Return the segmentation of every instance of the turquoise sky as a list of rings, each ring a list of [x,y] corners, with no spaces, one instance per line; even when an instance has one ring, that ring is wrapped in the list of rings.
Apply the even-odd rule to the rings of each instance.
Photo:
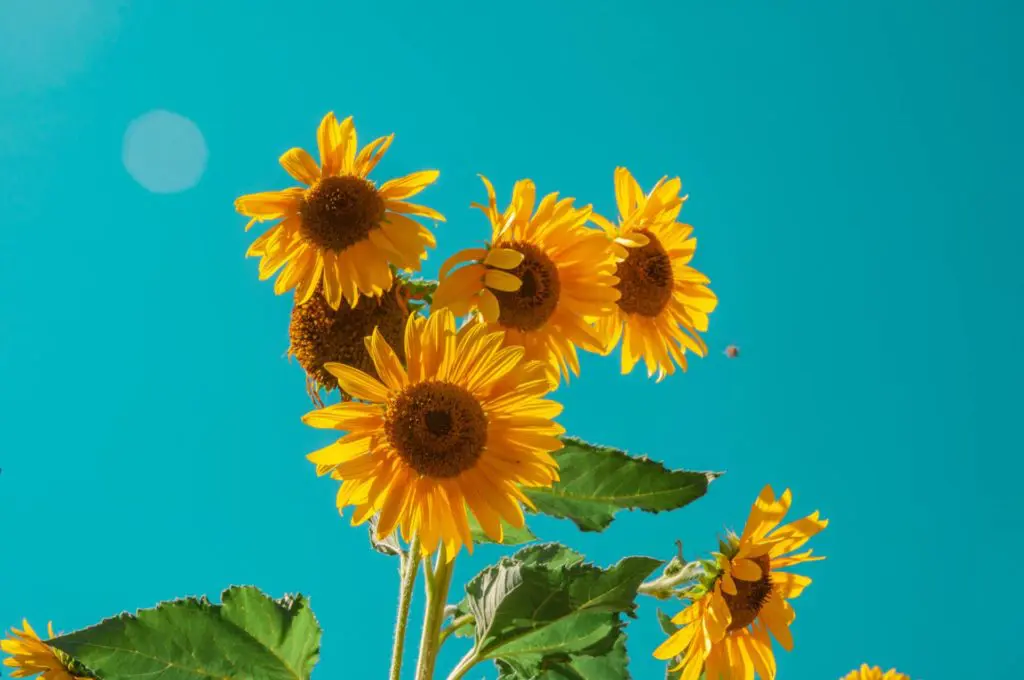
[[[237,194],[290,185],[275,159],[290,146],[313,147],[315,126],[327,110],[354,116],[362,138],[398,134],[377,178],[433,167],[443,174],[422,199],[447,215],[428,274],[451,252],[486,237],[485,220],[467,204],[484,196],[475,173],[487,173],[505,199],[521,176],[612,213],[612,170],[626,164],[646,187],[665,174],[681,176],[690,198],[682,214],[700,238],[696,265],[709,274],[722,303],[712,317],[709,357],[662,384],[619,374],[617,361],[587,357],[581,378],[559,393],[568,430],[587,439],[648,454],[674,467],[727,470],[705,499],[672,515],[625,514],[603,535],[581,535],[566,523],[539,520],[534,529],[607,565],[626,553],[670,557],[677,536],[690,554],[711,549],[724,525],[739,528],[763,483],[794,489],[794,517],[818,508],[832,523],[813,545],[830,559],[804,569],[816,581],[796,603],[795,651],[778,659],[783,680],[829,680],[866,661],[928,680],[1017,676],[1023,664],[1019,622],[1024,596],[1013,575],[1024,556],[1019,540],[1020,386],[1024,375],[1019,197],[1022,171],[1021,10],[1009,2],[720,3],[633,1],[422,2],[7,0],[0,5],[0,518],[0,626],[51,619],[65,631],[175,596],[218,593],[229,584],[253,583],[273,594],[307,592],[326,632],[318,678],[384,678],[397,584],[389,558],[368,551],[365,531],[337,518],[333,482],[317,478],[303,455],[327,442],[298,419],[309,407],[299,366],[284,359],[290,298],[275,297],[243,255],[251,239],[231,207]],[[634,678],[661,677],[650,652],[661,640],[650,600],[629,628]],[[457,565],[463,581],[501,553],[492,547]],[[464,650],[453,646],[441,658],[447,670]],[[743,349],[735,362],[720,353],[731,342]],[[128,127],[152,109],[174,112],[155,117]]]

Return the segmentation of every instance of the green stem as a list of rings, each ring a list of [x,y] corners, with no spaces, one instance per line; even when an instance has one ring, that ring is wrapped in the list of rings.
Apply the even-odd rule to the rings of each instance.
[[[440,636],[439,645],[443,645],[447,638],[454,634],[456,630],[466,624],[474,622],[474,618],[472,614],[467,614],[454,619],[451,624],[442,630]]]
[[[400,680],[401,672],[409,614],[415,583],[421,559],[419,536],[414,536],[408,552],[402,558],[400,563],[401,579],[398,607],[398,613],[394,633],[393,648],[389,680]]]
[[[444,616],[444,611],[453,570],[454,559],[449,563],[445,558],[445,549],[443,545],[439,549],[436,563],[433,572],[432,584],[428,584],[428,597],[423,628],[416,676],[416,680],[433,680],[435,666],[440,643],[440,631]]]
[[[453,671],[449,675],[447,680],[459,680],[465,676],[468,671],[480,661],[475,648],[466,654]]]
[[[679,570],[669,575],[664,575],[641,584],[637,593],[648,595],[660,599],[668,599],[672,597],[677,587],[700,576],[703,570],[699,563],[693,562],[677,566]]]

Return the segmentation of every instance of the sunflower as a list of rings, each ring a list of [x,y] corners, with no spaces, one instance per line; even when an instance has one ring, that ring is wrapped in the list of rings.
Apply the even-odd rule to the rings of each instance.
[[[575,208],[571,197],[559,200],[557,192],[544,196],[534,210],[536,191],[534,183],[526,178],[514,184],[512,200],[503,213],[498,211],[494,188],[487,178],[482,177],[489,199],[488,206],[472,204],[486,214],[492,226],[492,238],[487,247],[463,250],[449,258],[440,270],[440,284],[433,297],[433,308],[448,307],[459,317],[476,308],[490,329],[503,330],[508,344],[524,346],[527,359],[546,362],[549,377],[556,386],[562,375],[579,374],[578,348],[599,352],[604,345],[590,322],[613,312],[618,293],[614,288],[615,259],[601,231],[585,227],[591,208]],[[459,264],[467,265],[453,271]]]
[[[869,667],[863,663],[858,670],[854,670],[845,676],[840,680],[910,680],[909,676],[899,672],[894,668],[883,672],[879,666]]]
[[[297,305],[308,301],[321,284],[329,306],[338,308],[343,298],[355,307],[360,296],[378,296],[391,287],[393,276],[391,265],[410,271],[418,269],[428,247],[437,245],[431,232],[408,215],[444,221],[443,215],[427,207],[403,202],[435,181],[439,173],[434,170],[420,171],[384,183],[379,187],[367,177],[390,146],[394,135],[378,138],[358,152],[356,131],[350,116],[338,124],[333,113],[326,114],[318,129],[320,165],[302,148],[292,148],[279,159],[286,172],[306,186],[242,196],[235,201],[236,211],[251,218],[247,230],[256,222],[281,220],[251,244],[247,256],[260,256],[259,275],[263,281],[283,267],[274,284],[277,295],[295,288]]]
[[[673,670],[681,671],[681,680],[695,680],[704,672],[707,680],[753,680],[757,675],[764,680],[775,679],[776,667],[769,632],[787,650],[792,650],[793,642],[789,627],[796,615],[788,600],[800,595],[812,579],[780,570],[786,567],[823,558],[812,556],[812,551],[790,554],[827,526],[827,520],[820,520],[818,512],[783,526],[778,526],[790,507],[791,495],[788,489],[776,500],[771,486],[766,486],[753,506],[741,536],[730,535],[722,544],[716,562],[708,562],[705,580],[689,595],[693,603],[671,620],[681,628],[655,650],[654,657],[664,660],[682,657]]]
[[[399,359],[404,361],[403,335],[409,312],[407,287],[398,279],[392,289],[378,297],[362,297],[354,307],[343,305],[336,309],[330,307],[320,288],[307,302],[293,307],[289,329],[289,355],[296,357],[307,376],[307,392],[317,406],[324,406],[319,396],[320,388],[328,392],[338,387],[337,379],[323,367],[327,363],[343,363],[354,367],[374,377],[378,377],[364,340],[378,327],[389,345],[395,348]],[[342,392],[342,399],[347,400],[351,396]]]
[[[629,373],[642,357],[650,377],[658,372],[658,381],[675,372],[675,364],[686,370],[686,350],[703,357],[708,350],[699,333],[708,330],[708,315],[717,306],[717,298],[707,286],[711,279],[689,265],[696,251],[696,239],[691,237],[694,227],[676,222],[686,196],[680,196],[681,183],[679,179],[662,178],[646,196],[628,169],[620,167],[615,170],[615,190],[620,219],[618,227],[596,213],[591,218],[615,241],[620,258],[615,274],[620,295],[613,313],[599,320],[596,325],[605,344],[605,353],[611,353],[622,339],[621,366],[623,374]]]
[[[519,487],[548,487],[558,479],[557,464],[550,453],[563,447],[558,437],[565,430],[553,421],[563,406],[543,398],[551,389],[542,363],[525,361],[523,347],[503,347],[504,335],[480,322],[468,322],[456,333],[454,315],[448,310],[438,310],[428,320],[415,313],[408,319],[404,336],[405,368],[378,329],[366,342],[380,381],[353,366],[331,363],[324,367],[337,378],[340,388],[363,402],[343,402],[307,414],[302,420],[312,427],[343,430],[348,433],[335,443],[307,456],[319,472],[344,480],[337,495],[337,507],[355,506],[351,524],[360,524],[379,512],[376,534],[382,541],[400,527],[406,541],[418,534],[424,555],[442,544],[450,561],[463,545],[473,550],[466,506],[491,538],[502,540],[502,519],[518,529],[525,524],[520,503],[533,507]]]
[[[45,644],[27,621],[23,619],[23,631],[13,627],[7,638],[0,641],[0,649],[11,656],[4,660],[4,665],[14,669],[9,676],[13,678],[27,678],[41,673],[40,680],[87,680],[88,674],[79,675],[76,673],[87,673],[82,669],[77,668],[77,664],[62,652]],[[48,626],[49,639],[55,637],[51,622]]]

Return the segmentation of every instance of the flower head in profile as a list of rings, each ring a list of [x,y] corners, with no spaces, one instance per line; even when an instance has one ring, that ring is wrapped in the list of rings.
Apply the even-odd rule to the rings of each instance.
[[[860,668],[852,671],[839,680],[910,680],[909,676],[899,672],[894,668],[884,672],[879,666],[870,667],[866,664],[862,664]]]
[[[293,307],[289,329],[289,355],[296,357],[307,376],[307,392],[316,406],[324,406],[319,394],[321,389],[329,392],[338,387],[337,379],[324,366],[330,363],[342,363],[353,367],[379,379],[364,340],[378,328],[389,346],[394,348],[400,360],[404,360],[403,338],[406,322],[410,314],[407,289],[401,279],[396,279],[395,285],[379,297],[362,297],[354,307],[342,305],[335,309],[329,305],[319,288],[308,301]],[[350,396],[342,391],[341,398],[348,401]]]
[[[616,244],[620,260],[615,273],[619,295],[614,312],[598,321],[597,326],[609,354],[622,340],[621,365],[623,374],[629,373],[640,360],[644,361],[649,377],[657,373],[659,381],[676,370],[676,364],[685,370],[687,350],[703,357],[708,349],[699,333],[708,330],[708,316],[717,305],[717,298],[708,287],[710,279],[690,265],[697,248],[692,226],[676,222],[686,197],[680,196],[681,180],[663,178],[645,195],[631,173],[624,167],[615,170],[615,193],[620,217],[617,225],[596,214],[592,218]]]
[[[573,198],[559,198],[557,193],[546,194],[537,205],[535,183],[525,178],[514,185],[511,202],[505,210],[499,212],[493,185],[483,177],[488,196],[488,206],[473,204],[487,215],[493,232],[486,248],[471,248],[455,254],[442,266],[439,286],[433,297],[433,308],[448,307],[458,317],[476,309],[491,330],[503,330],[508,344],[524,346],[527,359],[546,362],[548,375],[554,384],[579,372],[577,348],[600,352],[603,343],[590,322],[612,313],[618,293],[614,288],[615,259],[601,231],[586,227],[591,208],[575,208]]]
[[[812,550],[793,554],[828,524],[819,518],[818,512],[780,527],[780,523],[789,510],[792,495],[788,489],[777,500],[770,486],[766,486],[753,506],[742,534],[723,541],[715,563],[709,564],[705,582],[692,593],[692,603],[671,620],[681,628],[655,650],[654,656],[661,660],[680,659],[673,669],[681,672],[681,680],[695,680],[705,673],[706,680],[774,680],[777,671],[769,633],[788,651],[794,646],[789,627],[796,615],[789,601],[799,596],[812,579],[783,570],[794,565],[824,558],[812,556]]]
[[[426,319],[415,313],[408,319],[404,336],[405,366],[377,329],[366,342],[378,379],[350,365],[326,364],[341,388],[356,399],[311,412],[303,418],[306,425],[346,431],[338,441],[308,456],[319,472],[343,480],[337,496],[338,509],[354,505],[353,524],[363,523],[379,512],[375,533],[381,541],[399,528],[407,541],[418,535],[425,555],[442,544],[450,561],[463,545],[472,550],[467,507],[488,535],[499,542],[503,537],[502,520],[519,529],[525,524],[520,503],[533,507],[520,487],[548,487],[558,479],[557,464],[551,453],[563,447],[558,437],[565,430],[553,421],[563,407],[543,397],[552,389],[541,363],[525,361],[523,347],[504,345],[504,334],[480,322],[470,322],[456,332],[454,315],[444,308]]]
[[[9,674],[13,678],[26,678],[39,675],[40,680],[85,680],[91,676],[68,656],[59,650],[46,644],[29,624],[27,620],[23,620],[23,629],[12,628],[7,638],[0,641],[0,649],[10,656],[4,660],[4,666],[15,669]],[[52,623],[48,625],[48,638],[55,637]]]
[[[242,196],[235,201],[236,211],[252,218],[247,229],[257,222],[274,221],[278,222],[252,243],[246,255],[261,257],[258,274],[263,281],[281,270],[274,285],[277,295],[295,288],[297,305],[308,301],[321,285],[325,301],[336,310],[344,299],[353,307],[361,296],[378,296],[391,288],[393,277],[392,266],[411,271],[418,269],[428,247],[436,245],[432,232],[409,216],[420,216],[444,222],[444,216],[429,208],[404,201],[437,180],[437,170],[420,171],[377,185],[367,177],[389,148],[394,135],[376,139],[359,151],[355,127],[350,116],[339,123],[333,113],[326,114],[318,129],[319,164],[302,148],[292,148],[279,159],[286,172],[305,186]]]

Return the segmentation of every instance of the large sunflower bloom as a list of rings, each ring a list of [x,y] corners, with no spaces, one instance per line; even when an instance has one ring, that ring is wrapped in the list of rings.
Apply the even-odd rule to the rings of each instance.
[[[85,676],[76,675],[71,669],[72,662],[61,652],[47,645],[29,624],[27,620],[23,620],[23,631],[13,627],[7,638],[0,641],[0,649],[11,656],[4,660],[4,666],[15,669],[9,674],[13,678],[25,678],[40,674],[40,680],[85,680]],[[54,637],[52,622],[48,627],[49,639]]]
[[[378,296],[391,287],[393,276],[390,264],[409,271],[418,269],[427,249],[437,244],[431,232],[408,216],[413,215],[444,221],[444,216],[430,208],[403,202],[435,181],[439,173],[434,170],[421,171],[387,181],[379,187],[367,177],[390,146],[394,135],[378,138],[358,152],[356,130],[350,116],[338,124],[333,113],[326,114],[318,129],[320,165],[302,148],[292,148],[279,159],[286,172],[306,186],[242,196],[235,201],[236,211],[252,218],[246,229],[258,221],[281,220],[253,242],[246,255],[260,256],[259,275],[263,281],[283,267],[274,284],[277,295],[295,288],[297,305],[308,301],[321,283],[326,301],[337,310],[343,298],[355,307],[360,295]]]
[[[504,334],[475,321],[456,331],[452,312],[440,309],[427,320],[414,313],[407,322],[404,339],[405,368],[378,329],[366,342],[380,381],[351,366],[331,363],[326,366],[343,390],[366,403],[345,402],[311,412],[302,419],[310,426],[348,431],[339,441],[309,455],[319,474],[329,473],[343,481],[337,497],[339,511],[350,504],[355,508],[351,523],[360,524],[379,512],[376,535],[383,540],[399,526],[406,541],[418,534],[424,555],[441,543],[452,560],[463,544],[473,550],[466,505],[489,536],[500,541],[503,534],[501,519],[520,529],[525,523],[520,503],[533,507],[519,487],[547,487],[558,479],[557,464],[550,454],[563,446],[558,438],[565,430],[551,420],[561,412],[562,405],[542,398],[552,389],[539,362],[525,362],[523,347],[503,347]]]
[[[622,339],[621,362],[622,374],[630,373],[640,359],[644,359],[649,377],[658,372],[658,381],[675,372],[675,365],[686,369],[686,350],[703,357],[708,349],[698,333],[708,330],[708,316],[717,305],[717,298],[707,286],[711,279],[689,265],[696,251],[696,239],[691,237],[693,227],[676,221],[686,197],[680,196],[681,180],[662,178],[646,196],[627,168],[620,167],[615,170],[615,193],[620,216],[618,226],[597,214],[591,217],[616,242],[621,260],[615,273],[619,280],[616,287],[621,292],[614,313],[598,321],[597,326],[605,342],[605,353],[611,353]]]
[[[753,506],[742,535],[730,537],[717,557],[717,565],[709,571],[707,583],[693,596],[695,601],[671,620],[682,627],[654,651],[655,657],[666,661],[680,655],[681,661],[672,669],[681,671],[681,680],[696,680],[703,670],[707,680],[773,680],[777,672],[769,632],[787,651],[792,649],[793,641],[789,627],[796,615],[788,600],[798,597],[812,579],[780,570],[786,567],[823,558],[813,557],[810,550],[797,554],[791,554],[828,525],[826,520],[820,520],[817,512],[783,526],[778,526],[790,507],[791,495],[788,489],[777,500],[770,486],[766,486]]]
[[[546,362],[550,379],[557,385],[560,375],[579,374],[578,348],[599,352],[603,343],[590,322],[611,313],[617,298],[614,256],[602,231],[585,227],[591,208],[575,208],[571,197],[559,200],[557,192],[543,196],[534,213],[536,191],[534,183],[527,179],[515,183],[509,207],[499,213],[493,185],[482,176],[488,195],[488,206],[473,204],[487,215],[493,229],[489,247],[464,250],[449,258],[440,271],[440,284],[433,297],[433,308],[448,307],[459,317],[476,308],[492,330],[505,330],[507,343],[524,346],[527,359]]]
[[[852,671],[848,674],[844,676],[841,680],[910,680],[909,676],[899,672],[894,668],[883,672],[879,666],[872,667],[862,664],[860,668]]]

